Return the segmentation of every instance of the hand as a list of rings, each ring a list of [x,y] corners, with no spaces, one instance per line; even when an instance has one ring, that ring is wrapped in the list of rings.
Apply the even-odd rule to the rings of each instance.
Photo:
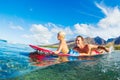
[[[108,52],[109,52],[109,49],[105,48],[105,51]]]
[[[59,52],[58,51],[54,51],[54,54],[58,54]]]

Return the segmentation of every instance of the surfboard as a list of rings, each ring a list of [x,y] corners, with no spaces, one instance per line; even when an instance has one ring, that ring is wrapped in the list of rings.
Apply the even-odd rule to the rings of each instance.
[[[28,45],[35,50],[39,52],[37,53],[43,53],[45,55],[51,55],[64,56],[75,56],[77,55],[67,54],[58,53],[60,54],[54,54],[54,52],[45,48],[40,47],[35,45],[30,45],[32,44]]]
[[[89,56],[77,56],[69,54],[64,54],[60,53],[56,55],[57,54],[53,54],[55,53],[51,50],[41,47],[34,45],[30,45],[32,44],[28,45],[35,50],[37,51],[30,53],[29,58],[30,56],[31,61],[36,63],[38,63],[34,65],[40,66],[44,67],[42,66],[48,66],[53,65],[58,63],[58,60],[59,56],[62,57],[67,57],[69,61],[75,61],[89,58],[90,57],[99,57],[107,54],[109,53],[103,54],[101,54]],[[110,48],[110,52],[112,49],[113,48]]]
[[[78,60],[79,56],[68,54],[63,54],[61,53],[57,54],[53,54],[55,53],[51,50],[41,47],[34,45],[30,45],[32,44],[28,45],[35,50],[35,52],[31,52],[29,55],[31,62],[35,64],[33,65],[44,67],[56,64],[60,63],[62,62],[59,62],[58,58],[60,57],[64,57],[65,59],[65,57],[69,60],[67,61],[72,61],[79,60],[79,58]]]
[[[50,55],[40,54],[37,52],[31,52],[29,55],[30,60],[33,65],[44,67],[56,64],[58,63],[58,56]]]

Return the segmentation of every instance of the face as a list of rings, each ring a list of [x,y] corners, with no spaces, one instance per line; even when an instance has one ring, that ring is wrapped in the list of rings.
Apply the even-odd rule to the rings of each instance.
[[[76,38],[75,42],[77,46],[81,46],[79,45],[83,44],[83,41],[81,37],[77,37],[79,38]]]
[[[57,38],[59,41],[60,39],[60,35],[58,33]]]

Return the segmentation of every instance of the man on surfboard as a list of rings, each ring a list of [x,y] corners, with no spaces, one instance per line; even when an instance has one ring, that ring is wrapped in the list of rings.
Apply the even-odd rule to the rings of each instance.
[[[75,42],[76,45],[75,46],[73,49],[78,52],[82,54],[94,55],[103,54],[105,52],[109,52],[109,49],[102,46],[89,44],[85,44],[84,42],[84,38],[81,36],[77,36]],[[94,49],[96,50],[93,50]]]
[[[77,56],[89,56],[93,55],[100,54],[104,51],[109,52],[109,50],[102,46],[95,45],[89,44],[84,44],[84,38],[81,36],[77,36],[76,41],[75,40],[76,46],[74,48],[69,50],[69,49],[65,40],[65,33],[63,32],[59,32],[57,36],[57,38],[60,42],[59,41],[59,46],[57,50],[58,51],[56,51],[53,53],[57,54],[61,52],[64,54],[69,54]],[[59,61],[62,62],[68,61],[68,57],[64,56],[60,57],[62,56],[59,56]],[[92,52],[92,48],[97,48],[102,50],[99,51],[95,51],[97,50],[93,51]]]

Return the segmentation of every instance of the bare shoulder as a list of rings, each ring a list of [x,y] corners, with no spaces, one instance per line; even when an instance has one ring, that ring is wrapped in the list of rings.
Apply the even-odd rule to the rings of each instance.
[[[85,44],[89,47],[91,47],[93,45],[91,44]]]
[[[99,45],[89,44],[87,45],[91,48],[97,48],[98,46]]]

